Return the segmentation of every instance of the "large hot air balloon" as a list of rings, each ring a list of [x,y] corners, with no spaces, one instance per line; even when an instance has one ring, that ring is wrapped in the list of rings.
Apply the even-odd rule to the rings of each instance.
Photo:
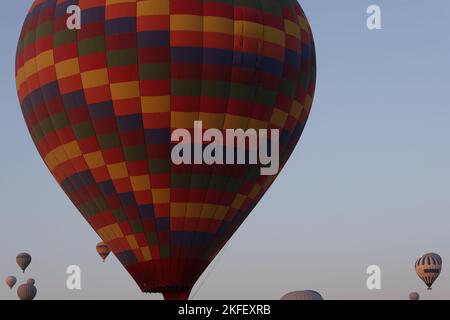
[[[433,284],[439,276],[442,268],[442,261],[441,257],[437,254],[433,253],[429,253],[424,255],[419,259],[415,262],[415,268],[416,272],[419,277],[427,286],[430,291]]]
[[[30,264],[32,259],[30,255],[27,253],[19,253],[16,258],[16,262],[23,272],[27,269]]]
[[[297,291],[289,293],[282,297],[281,300],[323,300],[322,296],[317,292],[312,290],[306,290],[304,291]]]
[[[17,290],[17,294],[20,300],[33,300],[35,297],[37,293],[37,289],[34,284],[36,284],[35,283],[34,279],[28,279],[26,284],[23,284],[19,286]]]
[[[104,242],[101,242],[97,244],[96,249],[97,253],[99,254],[103,261],[104,262],[108,256],[110,254],[111,250],[108,245],[108,244]]]
[[[17,282],[17,278],[13,276],[8,276],[5,281],[9,288],[12,289],[15,285]]]
[[[278,129],[280,134],[280,166],[283,167],[299,140],[309,115],[315,88],[316,65],[314,41],[308,22],[297,0],[261,0],[230,1],[226,0],[78,1],[35,0],[26,17],[18,45],[16,60],[16,84],[23,115],[36,147],[56,180],[83,216],[122,263],[144,292],[162,292],[167,299],[187,299],[195,282],[260,200],[277,176],[261,175],[262,164],[175,164],[171,159],[171,151],[177,145],[170,137],[176,129],[187,129],[193,134],[194,121],[202,121],[202,130],[217,129],[223,133],[228,129]],[[81,29],[69,30],[67,7],[78,3],[81,10]]]
[[[420,299],[420,295],[416,292],[411,292],[409,295],[409,299],[415,301]]]

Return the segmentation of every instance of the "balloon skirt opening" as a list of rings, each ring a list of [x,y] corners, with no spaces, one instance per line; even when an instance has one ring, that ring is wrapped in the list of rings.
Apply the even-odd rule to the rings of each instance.
[[[165,300],[185,300],[189,300],[190,292],[191,290],[188,291],[176,293],[163,293],[164,299]]]
[[[188,300],[191,290],[203,272],[210,263],[204,260],[166,259],[168,260],[154,260],[126,266],[127,270],[139,286],[143,292],[152,293],[162,293],[166,300]]]

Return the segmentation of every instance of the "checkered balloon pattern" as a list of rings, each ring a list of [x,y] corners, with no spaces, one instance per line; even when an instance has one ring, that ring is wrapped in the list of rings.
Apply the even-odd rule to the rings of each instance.
[[[194,121],[202,121],[204,129],[280,129],[280,163],[283,167],[301,136],[311,108],[315,88],[316,64],[314,43],[310,27],[297,0],[36,0],[27,14],[18,44],[16,60],[16,84],[22,111],[31,136],[46,165],[72,202],[145,292],[162,292],[168,297],[185,297],[206,268],[249,214],[273,182],[276,176],[262,176],[259,165],[176,165],[171,161],[172,131],[179,128],[193,129]],[[81,29],[69,30],[67,7],[77,5],[81,10]],[[283,213],[274,211],[274,219],[282,219]]]

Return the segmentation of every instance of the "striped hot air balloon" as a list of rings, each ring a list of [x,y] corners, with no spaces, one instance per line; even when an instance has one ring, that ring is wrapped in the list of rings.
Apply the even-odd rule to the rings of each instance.
[[[111,251],[111,250],[108,244],[104,242],[101,242],[97,244],[96,249],[97,252],[104,262],[109,255]]]
[[[429,253],[424,255],[416,261],[415,265],[415,269],[417,274],[422,281],[426,284],[430,291],[433,284],[439,276],[442,268],[442,261],[441,257],[437,254],[433,253]]]
[[[314,44],[310,26],[297,0],[252,0],[240,1],[218,0],[70,0],[35,0],[27,15],[19,40],[16,59],[16,78],[18,95],[25,120],[37,149],[54,177],[83,216],[122,263],[144,292],[161,292],[169,299],[186,299],[198,278],[249,214],[276,178],[260,174],[261,164],[177,164],[171,162],[171,134],[177,129],[192,130],[194,121],[203,121],[203,130],[212,129],[280,129],[280,166],[284,166],[300,138],[310,112],[315,88],[316,64]],[[78,5],[81,10],[81,29],[68,30],[68,5]]]

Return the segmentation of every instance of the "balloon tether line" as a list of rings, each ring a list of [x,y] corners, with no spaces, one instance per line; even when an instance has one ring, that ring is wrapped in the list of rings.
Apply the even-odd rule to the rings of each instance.
[[[228,242],[223,248],[219,254],[214,261],[211,267],[204,277],[201,281],[198,287],[195,291],[193,295],[192,294],[192,299],[194,299],[200,290],[203,286],[207,279],[208,279],[212,272],[217,266],[224,254],[226,250],[229,246],[230,242]]]

